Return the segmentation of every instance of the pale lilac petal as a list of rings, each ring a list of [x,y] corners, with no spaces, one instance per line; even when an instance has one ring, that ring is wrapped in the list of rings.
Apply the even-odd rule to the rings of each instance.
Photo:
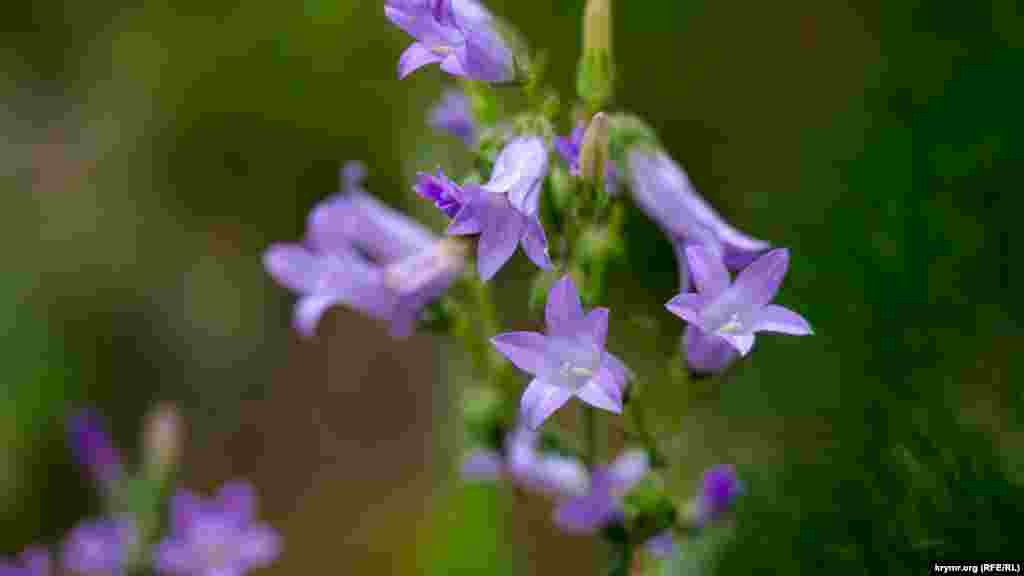
[[[649,458],[646,452],[642,450],[629,450],[619,455],[609,468],[608,473],[612,483],[619,492],[623,493],[627,492],[645,476],[650,470]]]
[[[633,378],[633,373],[619,358],[610,353],[604,352],[602,360],[602,369],[607,369],[611,371],[615,382],[620,390],[624,390],[627,382]]]
[[[256,495],[253,486],[247,482],[229,482],[222,486],[218,494],[218,500],[224,511],[241,524],[247,524],[254,518]]]
[[[557,507],[554,514],[554,523],[563,531],[574,534],[583,534],[592,533],[602,528],[616,516],[616,510],[609,498],[596,498],[589,495],[566,501]]]
[[[496,336],[491,339],[492,344],[509,360],[519,369],[533,375],[538,374],[543,368],[545,359],[546,339],[544,335],[536,332],[508,332]]]
[[[618,414],[622,411],[621,393],[614,381],[614,377],[609,370],[600,369],[593,378],[576,391],[576,396],[581,400],[592,406]]]
[[[546,456],[541,458],[538,464],[543,483],[543,490],[552,495],[564,497],[580,496],[586,493],[589,481],[586,469],[578,460],[557,456]]]
[[[478,252],[477,265],[480,277],[484,282],[493,277],[502,266],[511,258],[515,251],[523,232],[524,224],[523,216],[510,207],[492,205],[486,208],[483,229],[478,244]]]
[[[403,79],[414,71],[424,66],[444,60],[444,57],[433,52],[423,44],[416,42],[408,47],[403,53],[400,58],[398,68],[398,75],[399,79]]]
[[[477,187],[470,185],[463,188],[466,195],[465,202],[456,214],[446,230],[446,234],[455,236],[466,235],[472,235],[481,233],[483,224],[482,214],[484,211],[479,197],[481,192]]]
[[[720,255],[700,245],[691,245],[685,249],[690,272],[699,293],[707,298],[715,298],[730,286],[730,276]]]
[[[337,302],[336,298],[332,296],[315,296],[303,296],[296,302],[294,312],[293,325],[295,329],[301,336],[309,338],[315,335],[317,325],[324,312]]]
[[[813,334],[813,330],[807,321],[797,313],[778,305],[769,304],[761,308],[755,315],[753,331],[763,331],[802,336]]]
[[[193,522],[196,516],[200,511],[201,505],[200,501],[196,495],[189,491],[182,490],[177,492],[172,496],[170,504],[170,522],[172,535],[181,535]]]
[[[464,458],[461,468],[461,478],[465,481],[477,482],[488,481],[496,481],[500,476],[502,471],[503,465],[502,459],[498,453],[490,450],[484,450],[478,449],[473,451]]]
[[[777,249],[769,252],[759,258],[739,273],[734,283],[734,288],[740,293],[743,300],[753,305],[762,306],[767,304],[774,298],[787,271],[789,259],[789,249]]]
[[[593,308],[585,317],[584,322],[588,328],[594,339],[594,343],[602,350],[605,346],[608,328],[609,308]]]
[[[498,34],[492,27],[477,25],[469,28],[463,27],[466,45],[464,51],[460,54],[467,77],[488,82],[508,82],[513,80],[515,73],[512,53]]]
[[[751,333],[747,334],[743,333],[721,333],[721,337],[725,340],[743,356],[747,355],[751,349],[755,340],[755,336]]]
[[[548,334],[555,336],[570,336],[576,333],[584,317],[580,298],[571,276],[567,274],[557,282],[553,286],[549,292],[545,308],[545,320]]]
[[[351,251],[353,245],[377,260],[388,262],[417,252],[433,243],[437,238],[428,229],[401,213],[383,204],[365,192],[354,190],[349,193],[335,196],[319,204],[311,213],[307,224],[309,241],[317,251],[331,253]]]
[[[531,430],[539,428],[543,421],[572,398],[572,393],[564,388],[550,385],[539,379],[535,378],[527,387],[522,397],[520,410],[522,419]]]
[[[521,240],[521,246],[528,257],[540,268],[546,270],[551,270],[553,266],[549,256],[547,240],[542,226],[536,217],[527,218],[525,232]]]
[[[281,540],[278,532],[268,525],[262,523],[254,525],[245,532],[239,551],[240,559],[246,564],[254,567],[261,568],[268,566],[279,556],[281,548]]]
[[[155,548],[154,561],[157,572],[164,574],[188,574],[192,568],[194,556],[188,546],[182,542],[174,541],[163,541]]]
[[[644,548],[652,555],[659,558],[665,558],[671,556],[675,551],[675,544],[671,530],[665,530],[644,542]]]
[[[691,324],[698,324],[700,321],[700,310],[706,305],[707,300],[704,296],[694,293],[684,293],[676,296],[665,305],[667,309],[687,322]]]
[[[693,323],[686,327],[685,338],[685,355],[689,369],[698,374],[716,374],[721,372],[739,357],[737,350],[725,339],[717,335],[707,333]]]
[[[441,60],[441,69],[445,72],[457,77],[468,77],[470,76],[463,63],[459,58],[457,54],[453,53],[448,55]]]
[[[672,239],[673,250],[676,258],[679,281],[679,285],[678,292],[685,293],[689,291],[690,279],[690,273],[685,250],[687,246],[687,242],[676,239]]]
[[[264,252],[263,259],[264,267],[274,280],[283,286],[295,292],[304,293],[314,291],[320,271],[319,259],[300,244],[273,244]]]

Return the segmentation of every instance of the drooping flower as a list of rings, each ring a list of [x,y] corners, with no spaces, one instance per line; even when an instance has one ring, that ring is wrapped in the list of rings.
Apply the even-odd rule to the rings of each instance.
[[[729,269],[737,270],[747,265],[761,253],[771,247],[768,243],[746,235],[730,225],[698,194],[683,169],[662,151],[642,146],[632,146],[627,155],[631,191],[636,204],[672,237],[673,241],[685,245],[699,244],[706,247],[721,258]]]
[[[768,303],[775,297],[788,266],[789,254],[787,249],[778,249],[767,253],[742,270],[732,282],[724,265],[715,253],[703,246],[688,246],[685,251],[697,292],[677,295],[666,306],[673,313],[687,321],[695,330],[688,330],[687,351],[693,354],[693,362],[701,363],[706,358],[718,358],[718,338],[726,342],[742,355],[746,355],[753,346],[756,332],[764,331],[795,335],[808,335],[813,333],[807,321],[798,314],[783,307]]]
[[[623,391],[629,376],[628,368],[617,358],[605,350],[608,319],[608,308],[595,308],[584,316],[578,293],[570,276],[566,275],[551,288],[545,308],[546,335],[534,332],[511,332],[498,335],[491,340],[495,347],[518,368],[534,376],[521,398],[520,419],[529,427],[535,429],[550,415],[574,396],[592,406],[616,413],[621,413]]]
[[[401,55],[398,68],[399,77],[403,78],[422,66],[439,63],[442,70],[456,76],[495,83],[512,81],[515,77],[515,60],[511,49],[499,32],[493,16],[475,0],[385,0],[385,15],[395,25],[417,40]]]
[[[473,147],[476,141],[476,126],[470,113],[468,97],[459,89],[448,89],[443,95],[441,100],[430,110],[428,124],[435,129],[446,131],[459,138],[468,146]]]
[[[569,135],[557,137],[554,142],[554,147],[559,156],[566,164],[571,175],[576,177],[580,176],[580,155],[586,128],[585,123],[579,122]],[[609,160],[605,163],[604,185],[606,193],[613,197],[619,191],[618,171],[613,161]]]
[[[743,486],[736,475],[735,468],[730,465],[720,465],[707,469],[704,473],[702,479],[701,490],[697,498],[697,518],[700,525],[713,520],[732,510],[736,499],[743,494]]]
[[[266,567],[276,559],[280,552],[281,545],[278,533],[267,524],[254,522],[255,496],[253,488],[247,483],[238,482],[225,484],[216,498],[205,500],[187,491],[180,491],[172,498],[170,534],[157,547],[155,553],[155,566],[159,572],[175,576],[242,576],[254,568]]]
[[[51,565],[49,553],[43,548],[39,547],[31,547],[24,550],[15,561],[0,558],[0,576],[49,576],[51,572]]]
[[[551,269],[552,265],[548,253],[547,241],[538,215],[539,197],[548,168],[548,152],[541,137],[521,137],[509,142],[497,157],[490,180],[484,185],[469,184],[462,187],[462,205],[448,228],[449,235],[470,235],[479,234],[477,266],[481,280],[489,280],[510,259],[519,244],[533,262],[542,269]]]
[[[507,435],[504,445],[504,454],[491,450],[475,450],[468,455],[463,464],[462,477],[466,480],[485,481],[507,476],[511,481],[527,490],[552,496],[565,497],[586,493],[588,482],[586,471],[580,461],[554,452],[538,450],[539,433],[522,426]]]
[[[591,476],[589,490],[584,495],[566,500],[557,507],[554,514],[555,524],[568,533],[593,533],[612,523],[623,520],[623,497],[649,472],[649,461],[646,453],[639,450],[632,450],[623,453],[610,465],[596,469]]]
[[[417,174],[417,182],[414,187],[414,191],[420,196],[432,201],[448,218],[454,218],[462,207],[464,203],[464,194],[461,188],[447,177],[439,167],[436,175],[422,172]]]
[[[457,240],[438,238],[416,222],[385,206],[353,185],[347,192],[328,199],[315,208],[309,217],[305,243],[273,244],[264,255],[264,265],[271,276],[279,283],[301,295],[295,309],[295,327],[303,336],[311,336],[323,312],[335,304],[343,304],[378,319],[389,321],[393,337],[405,337],[412,333],[420,310],[444,293],[462,270],[465,260],[465,249]]]
[[[136,543],[136,534],[133,522],[123,519],[99,519],[81,522],[70,532],[62,547],[61,563],[65,571],[81,576],[115,576],[121,574],[128,549]]]
[[[77,463],[87,471],[90,477],[102,487],[107,487],[118,479],[121,473],[121,465],[119,455],[100,419],[94,411],[86,409],[81,411],[70,418],[69,423],[69,441],[72,453]]]

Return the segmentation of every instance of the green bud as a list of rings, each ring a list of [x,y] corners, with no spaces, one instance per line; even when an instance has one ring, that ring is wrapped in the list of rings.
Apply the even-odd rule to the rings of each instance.
[[[624,496],[623,505],[627,525],[636,542],[642,542],[655,535],[673,526],[676,521],[676,507],[666,493],[663,481],[656,475],[650,474],[637,484]]]
[[[577,90],[580,97],[592,111],[604,107],[613,95],[614,87],[614,75],[612,53],[612,24],[610,0],[589,0],[586,5],[583,23],[583,54],[577,70]]]
[[[585,131],[580,153],[580,177],[600,191],[603,187],[605,169],[608,158],[609,136],[609,124],[607,115],[600,111],[593,118]]]

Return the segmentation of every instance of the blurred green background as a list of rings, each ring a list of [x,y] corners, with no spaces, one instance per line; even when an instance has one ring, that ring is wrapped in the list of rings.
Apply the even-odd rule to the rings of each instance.
[[[269,573],[524,574],[592,573],[590,540],[559,535],[549,523],[550,504],[501,489],[457,486],[452,405],[459,388],[445,359],[459,356],[437,336],[390,342],[383,326],[343,310],[331,311],[313,342],[299,342],[288,326],[292,297],[263,274],[259,254],[270,242],[299,238],[307,209],[337,188],[338,163],[353,158],[368,163],[372,192],[427,219],[431,214],[408,190],[416,170],[468,165],[459,142],[426,129],[424,115],[447,81],[435,68],[396,81],[396,59],[409,40],[385,20],[380,1],[115,3],[37,0],[10,4],[0,22],[0,238],[5,248],[0,286],[0,339],[4,351],[0,409],[0,552],[13,553],[28,544],[52,542],[100,505],[65,447],[65,417],[78,406],[97,405],[130,461],[136,458],[142,414],[157,401],[175,401],[189,424],[182,483],[207,492],[229,478],[249,477],[260,488],[262,514],[283,532],[286,552]],[[686,553],[693,565],[722,574],[779,573],[920,574],[929,558],[1020,559],[1024,432],[1019,374],[1022,315],[1010,290],[1020,276],[1011,260],[1011,227],[1020,213],[1024,83],[1024,16],[1019,2],[710,2],[698,0],[616,1],[617,106],[645,117],[707,198],[739,228],[793,250],[792,266],[780,299],[813,322],[814,338],[760,337],[756,352],[719,386],[700,381],[683,390],[653,385],[665,410],[658,422],[683,457],[673,476],[686,491],[706,465],[733,461],[748,487],[732,532]],[[629,260],[612,273],[612,346],[640,373],[654,373],[676,345],[681,325],[660,307],[675,291],[675,265],[668,242],[635,210],[628,222]],[[487,1],[548,56],[549,79],[566,97],[572,94],[583,0]],[[530,267],[519,258],[502,292],[505,325],[524,325],[522,294]]]

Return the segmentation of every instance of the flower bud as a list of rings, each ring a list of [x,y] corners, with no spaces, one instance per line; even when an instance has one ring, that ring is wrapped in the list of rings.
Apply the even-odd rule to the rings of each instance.
[[[183,434],[181,416],[173,404],[165,403],[157,406],[147,415],[145,423],[144,438],[146,473],[152,480],[163,481],[172,473],[179,460]]]
[[[602,112],[596,113],[585,131],[580,153],[580,176],[586,182],[600,189],[605,175],[605,169],[608,158],[609,134],[609,126],[608,117]]]
[[[610,0],[589,0],[585,8],[583,27],[583,52],[577,73],[577,90],[581,99],[593,110],[603,107],[612,96],[614,85],[614,74],[612,58],[611,35],[612,22]]]

